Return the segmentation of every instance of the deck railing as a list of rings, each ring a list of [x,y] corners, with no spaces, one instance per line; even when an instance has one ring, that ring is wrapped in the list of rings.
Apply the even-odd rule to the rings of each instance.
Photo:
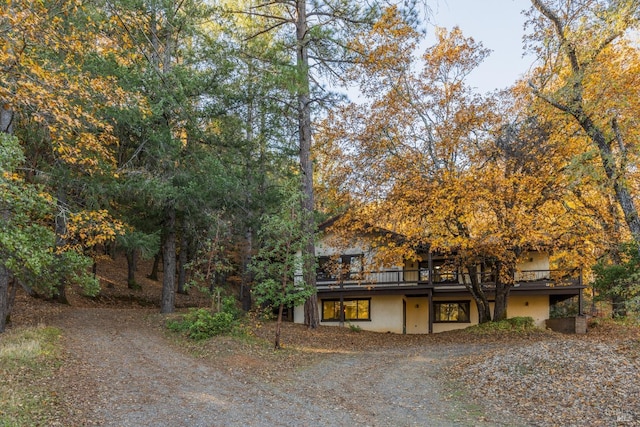
[[[332,276],[317,276],[317,289],[331,289],[361,287],[372,288],[399,287],[435,287],[460,286],[465,283],[470,283],[469,273],[447,272],[434,272],[430,281],[428,269],[413,270],[396,270],[349,272],[338,277]],[[570,286],[581,285],[581,275],[580,270],[572,269],[558,269],[554,270],[523,270],[515,273],[515,287],[530,286]],[[479,282],[484,286],[488,288],[495,286],[495,275],[491,272],[482,272],[477,275]]]

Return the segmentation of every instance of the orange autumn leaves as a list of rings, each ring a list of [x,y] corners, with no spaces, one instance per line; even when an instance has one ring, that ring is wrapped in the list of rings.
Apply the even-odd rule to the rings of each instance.
[[[99,110],[125,101],[126,97],[112,77],[100,76],[86,71],[84,62],[95,53],[98,40],[103,39],[99,25],[91,19],[91,12],[83,1],[69,0],[57,2],[14,1],[5,1],[0,16],[3,42],[0,48],[0,66],[3,76],[0,86],[0,98],[3,108],[10,109],[23,120],[27,118],[38,123],[50,140],[53,155],[67,164],[76,166],[84,173],[104,173],[114,162],[111,147],[116,144],[111,125],[100,118]]]
[[[104,23],[95,17],[90,4],[75,0],[66,0],[55,2],[39,2],[13,0],[0,2],[0,30],[3,42],[0,46],[0,106],[13,113],[13,122],[30,123],[31,129],[38,129],[38,137],[45,141],[41,155],[50,164],[64,164],[73,174],[115,176],[115,163],[114,150],[118,140],[113,134],[112,124],[104,120],[101,110],[126,103],[134,94],[126,94],[119,87],[114,77],[101,74],[95,65],[99,54],[106,56],[113,53],[105,35]],[[67,234],[59,237],[68,242],[57,250],[80,249],[111,241],[121,230],[123,225],[110,218],[105,210],[86,210],[79,212],[58,212],[65,218]],[[54,205],[52,196],[48,195],[49,202]]]
[[[575,202],[567,169],[572,159],[585,146],[568,143],[562,134],[558,134],[546,117],[532,108],[532,96],[526,92],[484,97],[473,93],[464,81],[489,53],[480,44],[464,36],[460,29],[437,30],[437,43],[426,50],[419,62],[409,62],[418,35],[403,28],[400,18],[392,14],[387,25],[373,28],[374,35],[365,37],[359,47],[371,51],[353,73],[367,100],[332,113],[324,123],[317,141],[317,157],[323,180],[318,189],[334,189],[326,196],[338,198],[360,221],[393,231],[407,238],[403,256],[411,256],[420,243],[442,251],[454,250],[475,255],[491,256],[512,263],[516,257],[528,250],[575,250],[597,239],[600,228],[587,226],[579,211],[567,208]],[[387,45],[365,44],[364,40]]]

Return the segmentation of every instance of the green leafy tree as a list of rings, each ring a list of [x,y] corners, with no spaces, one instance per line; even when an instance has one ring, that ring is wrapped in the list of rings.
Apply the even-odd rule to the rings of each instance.
[[[284,55],[260,57],[262,61],[276,65],[281,87],[286,88],[289,96],[281,100],[283,112],[290,118],[297,145],[301,185],[305,197],[301,200],[303,209],[307,212],[304,239],[306,243],[304,250],[307,254],[303,271],[304,281],[315,286],[316,275],[314,263],[316,223],[314,215],[315,205],[313,152],[312,154],[314,124],[316,113],[324,106],[332,104],[337,99],[320,83],[324,81],[345,83],[345,71],[356,57],[363,54],[352,42],[356,35],[371,28],[379,16],[382,2],[364,2],[337,0],[309,1],[304,0],[285,0],[276,2],[268,1],[248,2],[228,7],[233,16],[254,20],[258,25],[244,27],[250,30],[246,39],[265,38],[275,41]],[[305,322],[311,329],[318,326],[317,294],[313,293],[305,304]],[[408,1],[405,15],[414,17],[414,2]]]
[[[306,211],[301,209],[301,200],[304,196],[298,189],[297,185],[290,184],[282,188],[283,202],[278,212],[264,217],[259,235],[261,242],[261,247],[253,260],[252,267],[256,275],[257,284],[253,290],[257,303],[278,308],[274,345],[275,349],[279,349],[281,345],[280,341],[283,312],[285,307],[291,308],[304,302],[315,292],[315,288],[301,280],[296,280],[309,256],[304,250],[306,243],[304,237],[305,231],[304,227]]]
[[[95,225],[93,231],[105,231],[104,240],[112,240],[115,221],[100,213],[105,203],[102,190],[104,184],[112,179],[114,161],[112,149],[116,141],[111,132],[111,124],[104,120],[103,109],[126,100],[113,77],[94,68],[96,58],[111,51],[109,45],[104,43],[100,29],[101,22],[96,4],[72,0],[36,2],[10,1],[0,11],[0,29],[4,44],[0,52],[0,66],[3,76],[0,86],[0,125],[3,131],[17,136],[24,150],[25,166],[20,172],[26,182],[42,184],[44,190],[56,200],[55,220],[53,224],[61,264],[64,260],[61,254],[69,249],[68,245],[81,245],[89,252],[96,234],[92,234],[90,239],[83,241],[84,233],[74,233],[73,219],[90,218]],[[57,285],[56,299],[65,302],[65,280]],[[98,218],[107,220],[97,225]]]
[[[640,313],[640,258],[637,242],[623,244],[615,251],[611,252],[596,263],[593,268],[594,278],[593,286],[598,292],[598,298],[610,301],[612,305],[612,317],[625,317],[629,311],[636,314]]]
[[[2,232],[0,236],[0,333],[5,330],[7,319],[10,315],[16,288],[20,283],[28,290],[48,296],[55,295],[58,290],[56,284],[62,282],[84,286],[86,294],[95,295],[99,289],[98,281],[87,273],[92,260],[73,250],[60,251],[55,248],[56,237],[50,226],[53,202],[39,187],[27,183],[15,172],[24,160],[23,152],[16,138],[5,133],[0,133],[0,228]]]
[[[236,200],[237,154],[235,148],[244,138],[237,131],[239,124],[230,107],[234,99],[227,87],[227,81],[233,68],[223,44],[218,41],[218,29],[210,23],[216,21],[212,10],[204,1],[191,0],[166,2],[154,1],[137,2],[122,1],[109,6],[115,23],[113,39],[131,59],[131,63],[119,64],[117,71],[130,90],[137,92],[142,101],[131,108],[127,105],[112,114],[117,123],[115,132],[121,142],[118,158],[122,181],[120,202],[126,212],[125,221],[147,235],[159,231],[163,264],[163,287],[161,311],[166,313],[174,311],[178,257],[181,253],[179,283],[183,285],[189,253],[195,253],[196,236],[207,235],[212,226],[210,219]]]

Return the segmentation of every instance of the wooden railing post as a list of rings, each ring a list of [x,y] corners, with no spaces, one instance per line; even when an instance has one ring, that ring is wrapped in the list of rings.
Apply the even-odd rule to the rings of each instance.
[[[578,300],[578,305],[579,313],[578,311],[579,316],[583,316],[584,313],[583,308],[583,288],[579,289]],[[583,283],[583,269],[581,266],[580,270],[578,282],[581,287]]]

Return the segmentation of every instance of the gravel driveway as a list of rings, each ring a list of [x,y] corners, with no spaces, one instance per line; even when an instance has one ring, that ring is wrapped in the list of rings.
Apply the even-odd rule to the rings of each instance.
[[[464,395],[453,392],[451,384],[445,384],[436,372],[454,361],[460,350],[450,346],[418,346],[410,348],[343,354],[328,354],[318,362],[292,372],[275,382],[261,380],[260,376],[229,375],[224,366],[213,366],[205,360],[175,350],[161,333],[145,322],[146,311],[97,308],[82,308],[68,311],[55,323],[65,331],[66,362],[60,370],[61,386],[75,412],[73,424],[116,426],[371,426],[442,426],[514,425],[513,421],[489,419],[474,405],[464,400]]]

